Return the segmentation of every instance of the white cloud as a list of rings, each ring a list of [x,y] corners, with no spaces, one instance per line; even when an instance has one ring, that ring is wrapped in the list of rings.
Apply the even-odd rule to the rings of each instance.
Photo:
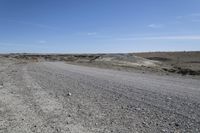
[[[126,38],[121,38],[116,40],[200,40],[200,35],[194,35],[192,36],[162,36],[148,37],[138,37]]]
[[[164,26],[161,24],[149,24],[148,27],[153,28],[162,28]]]
[[[200,18],[200,13],[193,13],[191,14],[179,16],[176,17],[176,19],[180,20],[178,21],[182,20],[186,20],[196,22],[192,20],[196,20]]]
[[[200,13],[194,13],[190,14],[190,16],[196,17],[200,17]]]
[[[37,43],[44,44],[48,41],[42,40],[41,40]]]
[[[200,22],[200,18],[198,21],[198,19],[194,19],[194,20],[191,21],[194,22]]]
[[[84,36],[88,35],[86,36],[93,36],[97,35],[97,32],[80,32],[76,33],[76,35],[80,35]]]
[[[96,35],[98,34],[95,32],[88,32],[87,35],[91,36]]]
[[[180,19],[184,18],[184,16],[177,16],[176,19]]]

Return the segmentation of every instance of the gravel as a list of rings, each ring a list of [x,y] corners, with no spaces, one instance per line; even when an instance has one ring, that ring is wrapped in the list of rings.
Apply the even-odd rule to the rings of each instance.
[[[0,81],[2,81],[4,87],[0,91],[0,132],[5,132],[14,133],[18,132],[22,133],[31,132],[54,133],[112,133],[133,133],[135,132],[154,133],[167,132],[165,133],[178,132],[187,132],[196,133],[200,132],[200,84],[199,80],[192,79],[185,77],[160,76],[146,73],[126,72],[87,67],[67,64],[60,62],[40,62],[38,63],[18,63],[7,66],[0,74]]]

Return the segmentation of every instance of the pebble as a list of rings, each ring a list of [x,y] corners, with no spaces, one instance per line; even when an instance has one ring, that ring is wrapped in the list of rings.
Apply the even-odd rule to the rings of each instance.
[[[72,94],[70,92],[66,95],[71,96]]]
[[[168,132],[168,130],[164,129],[162,129],[162,132]]]
[[[173,98],[169,97],[166,99],[170,100]]]
[[[144,122],[141,123],[146,127],[149,127],[148,123]]]
[[[180,125],[177,123],[175,123],[175,126],[178,127]]]

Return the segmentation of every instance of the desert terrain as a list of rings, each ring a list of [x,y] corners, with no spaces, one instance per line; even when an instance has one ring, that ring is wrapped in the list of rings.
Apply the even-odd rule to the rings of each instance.
[[[180,133],[184,132],[191,133],[200,133],[200,127],[200,52],[155,52],[151,53],[108,54],[0,54],[0,133],[161,133],[173,133],[171,132]]]

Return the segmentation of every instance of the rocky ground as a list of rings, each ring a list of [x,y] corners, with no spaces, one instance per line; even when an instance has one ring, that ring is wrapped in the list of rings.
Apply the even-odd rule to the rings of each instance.
[[[200,132],[200,84],[199,80],[188,77],[176,75],[160,75],[146,72],[132,71],[128,72],[108,69],[103,69],[69,64],[65,62],[51,61],[35,58],[25,59],[17,58],[0,57],[0,132],[5,133],[25,133],[29,132],[44,133],[114,133],[152,133],[169,133],[174,132],[178,133],[187,132],[196,133]],[[121,59],[120,56],[111,60]],[[143,63],[149,60],[143,60]]]

